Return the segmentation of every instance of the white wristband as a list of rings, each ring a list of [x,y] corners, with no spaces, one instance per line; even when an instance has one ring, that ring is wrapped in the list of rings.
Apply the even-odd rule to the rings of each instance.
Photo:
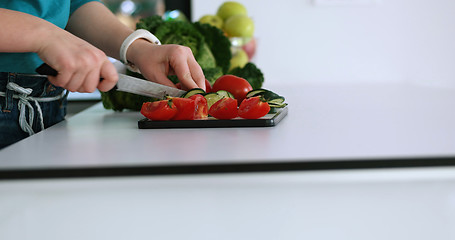
[[[131,34],[125,39],[120,48],[120,60],[125,64],[126,64],[128,69],[132,71],[140,73],[139,69],[129,62],[128,61],[126,57],[127,51],[130,45],[136,40],[140,38],[144,39],[152,43],[159,45],[161,45],[161,43],[159,39],[151,33],[148,31],[144,29],[138,29]]]

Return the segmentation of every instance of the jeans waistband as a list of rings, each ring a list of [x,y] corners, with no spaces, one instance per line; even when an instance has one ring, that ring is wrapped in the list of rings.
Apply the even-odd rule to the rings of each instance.
[[[42,88],[48,81],[47,76],[31,74],[10,73],[8,72],[0,72],[0,91],[2,91],[3,92],[7,90],[6,85],[7,87],[8,82],[13,82],[25,88],[29,88],[33,89],[33,90]],[[32,95],[33,96],[39,96],[40,92],[39,94],[36,90]]]
[[[23,131],[29,133],[30,136],[35,133],[32,128],[35,111],[35,108],[37,110],[38,118],[40,122],[41,130],[44,129],[43,118],[41,108],[38,102],[47,102],[54,101],[67,97],[68,92],[65,93],[63,88],[59,88],[52,85],[48,80],[46,76],[29,74],[8,73],[0,72],[0,97],[4,97],[5,107],[4,111],[9,111],[13,104],[13,99],[18,99],[18,107],[20,111],[19,120],[19,124]],[[28,112],[28,119],[26,115],[26,108]],[[35,106],[33,108],[32,102]]]

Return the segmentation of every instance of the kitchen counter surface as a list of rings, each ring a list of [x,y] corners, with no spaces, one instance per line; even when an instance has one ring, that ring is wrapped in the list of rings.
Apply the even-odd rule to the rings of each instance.
[[[139,112],[116,112],[104,109],[102,104],[98,104],[48,129],[0,151],[0,179],[42,177],[134,175],[225,172],[325,169],[347,168],[455,165],[455,90],[434,88],[426,86],[384,85],[302,86],[293,88],[278,86],[264,86],[286,97],[289,113],[276,127],[246,128],[167,129],[138,129],[137,122],[143,118]]]
[[[25,239],[190,239],[340,239],[344,240],[417,239],[454,239],[455,207],[455,166],[453,158],[455,154],[455,90],[413,86],[358,86],[308,86],[296,88],[269,87],[287,98],[290,113],[277,126],[268,128],[202,129],[177,129],[143,130],[137,128],[137,121],[143,118],[136,112],[116,112],[105,110],[98,104],[53,127],[0,151],[0,239],[8,240]]]

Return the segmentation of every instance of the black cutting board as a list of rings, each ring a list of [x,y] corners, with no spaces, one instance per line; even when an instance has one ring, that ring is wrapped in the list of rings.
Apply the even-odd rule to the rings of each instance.
[[[205,120],[187,120],[153,121],[146,118],[138,121],[138,129],[151,129],[174,128],[218,128],[241,127],[272,127],[276,125],[286,116],[288,111],[288,107],[283,108],[277,109],[277,113],[270,113],[263,117],[258,119],[248,119],[238,118],[226,120],[220,120],[210,117]]]

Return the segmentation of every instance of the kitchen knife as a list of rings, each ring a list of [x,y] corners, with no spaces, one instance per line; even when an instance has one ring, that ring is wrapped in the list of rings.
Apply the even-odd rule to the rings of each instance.
[[[120,91],[137,94],[145,96],[163,99],[166,97],[164,96],[178,97],[182,96],[186,91],[156,83],[142,79],[134,77],[119,73],[118,75],[119,77],[118,81],[114,89]],[[36,72],[42,75],[57,76],[58,72],[54,69],[45,63],[44,63],[36,69]],[[101,77],[100,81],[104,80]]]

